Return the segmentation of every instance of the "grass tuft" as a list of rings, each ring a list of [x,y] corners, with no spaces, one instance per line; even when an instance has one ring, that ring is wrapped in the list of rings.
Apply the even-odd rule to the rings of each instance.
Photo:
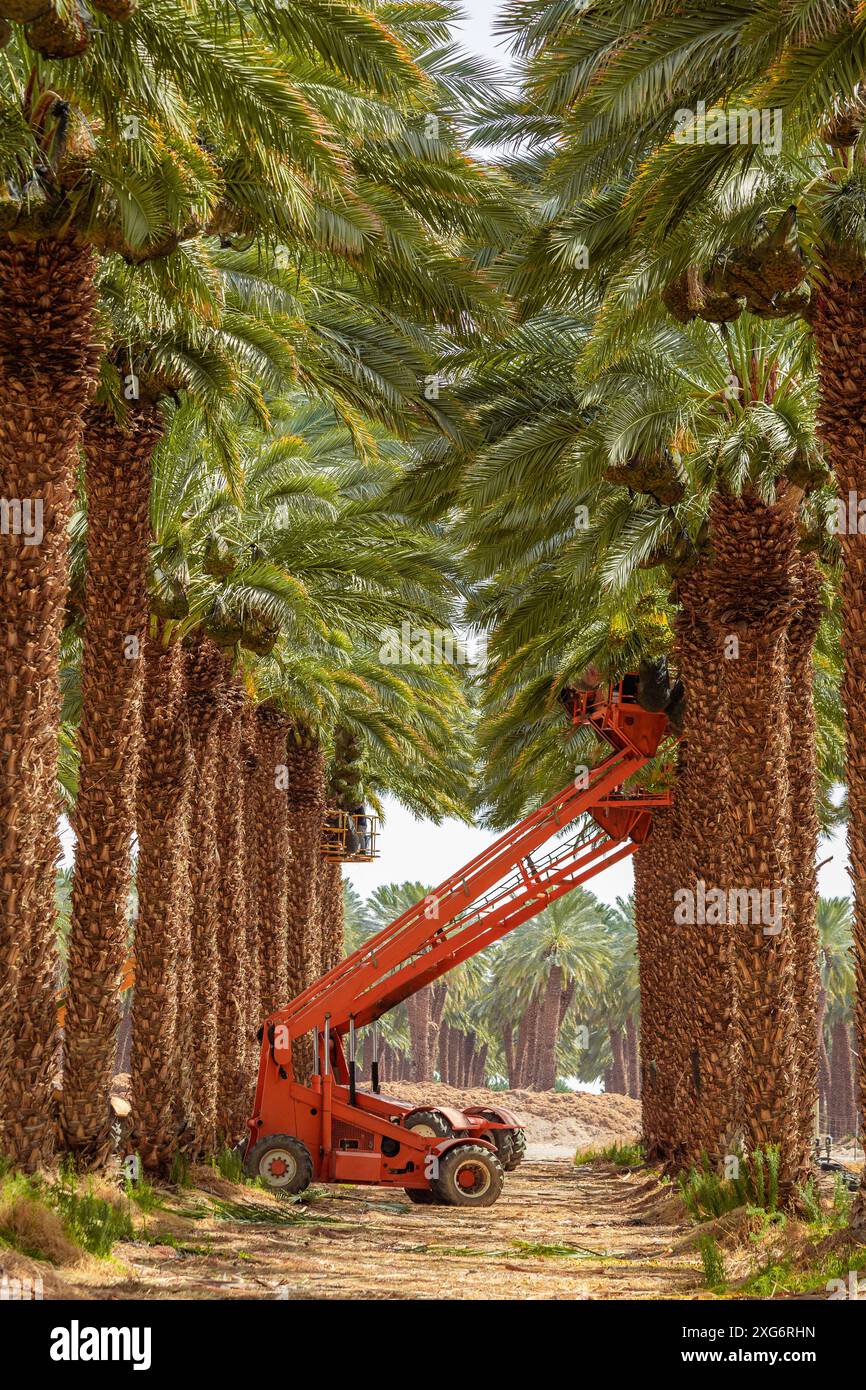
[[[681,1174],[678,1183],[684,1205],[695,1221],[714,1219],[742,1206],[758,1208],[772,1214],[778,1210],[778,1178],[780,1154],[778,1146],[768,1146],[763,1150],[757,1147],[751,1155],[739,1155],[739,1175],[731,1180],[721,1176],[712,1169],[706,1154],[702,1155],[700,1166],[692,1166],[687,1174]]]
[[[97,1191],[93,1178],[82,1187],[73,1162],[64,1160],[56,1183],[51,1183],[40,1177],[8,1172],[0,1181],[0,1240],[27,1256],[59,1265],[76,1264],[82,1252],[106,1258],[117,1241],[132,1238],[133,1230],[130,1205],[124,1196],[107,1187],[104,1193]]]
[[[192,1185],[190,1173],[190,1163],[186,1155],[177,1150],[173,1156],[170,1172],[170,1180],[173,1185],[179,1188],[188,1188]]]
[[[96,1193],[92,1179],[88,1180],[83,1191],[79,1190],[79,1181],[73,1167],[63,1166],[57,1185],[47,1189],[48,1197],[60,1214],[66,1231],[73,1243],[90,1253],[103,1258],[109,1255],[114,1244],[119,1240],[132,1239],[134,1232],[129,1201],[120,1193],[104,1196]]]
[[[793,1257],[768,1262],[745,1280],[738,1291],[743,1295],[761,1298],[774,1296],[779,1293],[805,1293],[825,1289],[828,1296],[846,1297],[845,1290],[831,1286],[831,1281],[845,1282],[850,1271],[866,1272],[866,1246],[843,1251],[830,1252],[811,1265],[795,1264]]]
[[[234,1148],[225,1145],[212,1161],[212,1165],[226,1181],[240,1185],[249,1181],[244,1173],[243,1160],[239,1152]]]
[[[133,1203],[145,1214],[150,1214],[155,1210],[162,1208],[164,1204],[160,1195],[150,1182],[142,1177],[134,1182],[128,1178],[123,1188],[127,1199]]]
[[[598,1160],[604,1160],[623,1167],[629,1167],[642,1164],[645,1160],[645,1154],[643,1146],[640,1142],[626,1143],[616,1142],[602,1149],[591,1148],[577,1151],[574,1158],[574,1163],[579,1166]]]
[[[722,1291],[726,1283],[726,1272],[722,1254],[715,1239],[709,1235],[705,1235],[699,1242],[699,1249],[703,1268],[705,1285],[709,1289],[713,1291]]]

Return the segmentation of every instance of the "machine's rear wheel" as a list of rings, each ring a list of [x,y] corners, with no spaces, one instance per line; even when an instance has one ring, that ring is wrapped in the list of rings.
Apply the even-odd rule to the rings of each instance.
[[[523,1129],[505,1129],[497,1128],[483,1133],[481,1137],[494,1144],[502,1167],[507,1172],[515,1169],[526,1156],[526,1141]],[[481,1114],[484,1118],[497,1121],[501,1119],[499,1112],[479,1109],[467,1112],[471,1114]]]
[[[313,1177],[313,1167],[310,1153],[305,1144],[296,1137],[276,1134],[259,1141],[251,1148],[244,1165],[247,1176],[260,1178],[268,1188],[281,1193],[297,1194],[309,1187]]]
[[[509,1142],[499,1154],[505,1172],[512,1171],[522,1162],[526,1155],[526,1140],[524,1130],[516,1129],[512,1131],[500,1132],[507,1135]]]
[[[436,1198],[446,1204],[465,1207],[485,1207],[493,1204],[501,1193],[504,1181],[503,1168],[496,1154],[478,1145],[463,1144],[449,1150],[440,1160],[438,1176],[431,1182],[432,1190]]]
[[[419,1110],[409,1115],[403,1122],[403,1127],[426,1137],[439,1138],[450,1137],[453,1133],[452,1126],[445,1116],[435,1110]]]

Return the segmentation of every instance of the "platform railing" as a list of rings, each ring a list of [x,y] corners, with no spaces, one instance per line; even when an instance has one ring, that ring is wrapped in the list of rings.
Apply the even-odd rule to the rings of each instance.
[[[321,852],[324,858],[332,862],[370,862],[378,858],[380,853],[379,844],[380,822],[378,816],[367,813],[350,813],[335,808],[326,812],[321,843]]]

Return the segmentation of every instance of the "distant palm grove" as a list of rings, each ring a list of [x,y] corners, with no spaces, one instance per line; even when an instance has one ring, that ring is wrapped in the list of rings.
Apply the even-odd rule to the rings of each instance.
[[[785,1197],[809,1182],[816,1135],[862,1139],[866,1096],[866,756],[866,10],[847,3],[729,0],[723,17],[691,0],[505,0],[497,24],[516,65],[507,80],[459,47],[453,0],[87,0],[0,0],[0,1154],[26,1172],[64,1160],[94,1170],[133,1154],[155,1175],[237,1143],[250,1113],[262,1021],[428,891],[422,849],[446,818],[504,830],[601,758],[599,743],[567,718],[568,696],[639,671],[643,698],[665,700],[676,735],[639,776],[641,787],[672,793],[634,859],[634,897],[609,908],[582,887],[382,1020],[382,1078],[544,1090],[581,1083],[640,1097],[645,1152],[672,1171],[778,1145]],[[341,861],[372,850],[372,817],[397,801],[419,818],[419,859],[365,901],[343,883]],[[852,898],[818,898],[821,837],[846,826]],[[111,1104],[115,1073],[128,1075],[128,1105]],[[772,121],[728,121],[734,111],[771,113]]]

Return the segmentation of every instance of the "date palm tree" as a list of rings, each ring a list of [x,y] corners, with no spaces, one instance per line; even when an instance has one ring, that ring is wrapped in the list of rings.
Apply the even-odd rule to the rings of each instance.
[[[9,984],[9,1021],[21,1047],[16,1066],[7,1044],[1,1059],[14,1074],[3,1088],[13,1125],[6,1147],[31,1164],[51,1150],[46,1106],[50,891],[55,809],[43,770],[48,769],[67,528],[83,414],[96,381],[95,279],[97,256],[118,257],[138,266],[165,261],[167,280],[186,278],[203,239],[242,236],[281,241],[293,258],[312,252],[364,276],[390,304],[435,306],[443,324],[494,298],[467,258],[454,254],[454,234],[502,222],[506,209],[496,181],[465,161],[444,112],[441,139],[412,150],[408,132],[417,114],[438,107],[448,79],[431,56],[426,72],[411,51],[431,37],[422,31],[406,41],[356,6],[333,4],[312,14],[294,4],[274,17],[272,8],[252,0],[242,8],[197,3],[180,15],[165,4],[152,4],[109,26],[80,58],[74,48],[43,48],[51,61],[34,68],[32,39],[16,30],[6,50],[1,99],[7,118],[0,156],[5,374],[17,406],[9,412],[7,478],[21,499],[40,500],[44,533],[38,569],[22,545],[7,548],[9,649],[19,646],[36,673],[30,700],[18,701],[12,683],[2,733],[28,771],[26,795],[15,789],[21,815],[10,814],[15,765],[8,782],[10,871],[20,886],[8,924],[0,933]],[[23,906],[31,941],[20,980],[11,920]],[[400,204],[391,185],[411,167],[413,198]],[[51,382],[64,381],[63,410],[48,410]],[[29,474],[23,474],[11,455],[29,458]],[[32,422],[52,419],[52,438]],[[30,347],[21,348],[21,323],[27,323]],[[19,1018],[10,1012],[16,1000],[28,1001]],[[74,1140],[86,1149],[93,1139],[75,1132]],[[151,82],[152,67],[161,71],[158,89]],[[28,1096],[34,1098],[34,1117],[27,1121]]]
[[[841,1138],[851,1124],[854,1100],[847,1028],[850,1023],[854,984],[851,901],[847,898],[823,898],[819,899],[817,916],[820,948],[821,991],[817,1023],[819,1040],[819,1060],[821,1075],[821,1131]],[[839,1045],[835,1069],[831,1061],[833,1044],[838,1039]],[[840,1082],[843,1093],[842,1104],[839,1097]]]
[[[614,675],[673,648],[686,689],[685,730],[675,795],[682,812],[670,822],[684,829],[673,844],[671,889],[692,883],[756,886],[751,859],[758,849],[745,820],[765,825],[764,872],[777,861],[767,856],[781,825],[790,824],[787,771],[768,806],[766,770],[756,755],[772,737],[787,737],[784,713],[787,667],[765,675],[755,660],[723,661],[725,636],[762,641],[778,661],[783,651],[773,625],[778,623],[785,639],[797,607],[802,568],[798,547],[822,508],[821,469],[809,440],[814,407],[804,336],[752,320],[727,327],[647,328],[633,337],[630,352],[600,371],[580,367],[587,337],[579,318],[566,319],[562,310],[521,323],[504,345],[458,360],[455,389],[475,408],[475,448],[437,452],[409,480],[425,507],[436,489],[462,502],[460,537],[484,586],[472,616],[490,629],[495,671],[489,683],[487,739],[492,765],[488,798],[505,820],[520,812],[528,788],[567,774],[563,743],[554,740],[560,690],[591,663]],[[730,1152],[746,1114],[752,1142],[769,1142],[758,1124],[770,1083],[740,1099],[741,1046],[787,1058],[785,1076],[794,1075],[793,955],[779,972],[758,969],[775,947],[761,936],[750,961],[745,932],[675,925],[670,894],[667,938],[678,941],[679,986],[694,1000],[687,1026],[679,1013],[668,1016],[683,1035],[671,1049],[679,1153]],[[736,981],[751,994],[766,988],[767,1025],[747,1038],[736,1022]],[[787,1135],[790,1086],[777,1077],[772,1089],[782,1110],[769,1124]],[[778,577],[762,566],[764,528],[779,535]],[[745,819],[734,837],[722,809],[725,795]],[[801,984],[815,992],[814,969],[803,957]],[[748,721],[733,722],[748,696],[737,680],[750,681]],[[790,857],[783,851],[778,862],[787,895]],[[804,1140],[797,1147],[799,1168],[809,1160]],[[784,1039],[775,1038],[780,1007],[785,1020]],[[564,382],[561,370],[570,353],[572,368]],[[601,331],[616,335],[613,319]]]
[[[181,1072],[181,1049],[176,1046],[178,1023],[178,977],[188,956],[190,835],[189,816],[193,766],[186,712],[186,659],[180,643],[163,641],[169,636],[162,621],[152,618],[144,657],[145,671],[140,768],[136,792],[136,826],[139,846],[136,866],[139,906],[134,942],[136,963],[131,1067],[134,1127],[132,1142],[148,1170],[167,1169],[184,1116],[179,1098],[185,1089]],[[190,1004],[186,990],[181,996],[182,1004]]]
[[[189,799],[180,854],[161,861],[161,881],[154,875],[163,842],[139,831],[145,952],[155,955],[148,978],[155,981],[168,959],[176,977],[174,1063],[173,1128],[187,1124],[183,1142],[199,1150],[212,1147],[218,1130],[233,1132],[240,1104],[237,1085],[215,1089],[216,1068],[205,1078],[203,1049],[194,1078],[183,1059],[213,1019],[235,1057],[230,1014],[240,998],[253,999],[257,1018],[247,1021],[246,1048],[260,1014],[270,1012],[323,967],[310,885],[318,880],[324,800],[324,757],[332,746],[332,727],[349,728],[376,752],[365,760],[365,791],[374,805],[386,790],[403,797],[416,809],[442,815],[465,803],[468,757],[459,671],[448,666],[400,670],[381,655],[383,627],[404,621],[440,626],[450,620],[449,564],[436,528],[421,528],[392,513],[386,496],[401,466],[405,448],[371,421],[364,422],[366,458],[357,457],[357,430],[335,425],[331,412],[296,398],[271,405],[274,427],[240,421],[235,429],[241,480],[227,478],[215,441],[199,431],[192,406],[176,411],[170,435],[157,452],[151,516],[155,540],[150,597],[164,662],[194,641],[200,651],[221,650],[205,664],[213,679],[190,688],[169,729],[193,772],[175,789]],[[218,783],[237,773],[243,786],[247,874],[258,890],[229,899],[221,890],[228,857],[239,854],[237,823]],[[147,1019],[142,1037],[153,1038],[157,997],[137,988],[135,1011]],[[158,1077],[151,1062],[133,1046],[133,1093]],[[172,924],[159,919],[172,876],[186,887],[169,892],[179,915]],[[213,758],[238,745],[237,765],[215,779]],[[245,697],[226,704],[230,663],[243,683]],[[256,964],[256,988],[235,977],[245,959]],[[247,947],[241,956],[234,940],[242,934]],[[224,848],[217,871],[213,844]],[[232,1071],[241,1080],[239,1054]],[[313,802],[306,793],[311,771]]]
[[[507,21],[528,57],[526,133],[534,131],[536,105],[545,112],[547,131],[560,135],[559,148],[547,159],[549,216],[538,240],[559,248],[561,269],[568,264],[562,250],[590,226],[588,260],[607,283],[604,318],[615,303],[620,330],[616,351],[628,337],[634,320],[658,313],[661,301],[675,316],[730,320],[748,314],[771,318],[803,313],[813,329],[820,387],[819,432],[847,512],[841,531],[848,775],[852,807],[848,840],[857,883],[864,854],[861,703],[857,695],[863,676],[861,537],[847,510],[863,489],[860,440],[864,380],[858,344],[866,291],[866,244],[860,142],[862,127],[861,16],[846,4],[827,4],[804,20],[802,11],[781,3],[732,10],[720,28],[716,15],[698,7],[662,3],[647,17],[627,9],[614,16],[605,5],[579,16],[557,15],[553,7],[514,5]],[[726,113],[765,109],[777,123],[772,149],[754,138],[711,140],[696,125],[698,98]],[[858,1023],[862,1049],[866,1029],[862,906],[857,897]]]
[[[284,157],[300,153],[286,93],[263,54],[251,55],[243,79],[237,71],[238,39],[227,34],[223,50],[206,40],[204,14],[179,16],[163,5],[135,17],[129,28],[110,23],[104,40],[81,59],[37,65],[23,34],[16,33],[4,54],[1,102],[6,116],[0,171],[3,195],[2,288],[2,381],[7,400],[4,484],[13,496],[41,506],[42,544],[4,546],[5,650],[24,654],[24,670],[10,670],[1,717],[4,746],[16,749],[3,768],[4,883],[17,882],[16,895],[3,894],[3,972],[9,994],[4,1016],[14,1042],[4,1045],[4,1149],[31,1167],[50,1156],[53,1134],[48,1103],[50,1040],[51,888],[56,847],[56,806],[51,785],[60,627],[62,622],[67,538],[84,413],[95,385],[98,355],[94,249],[124,251],[133,258],[164,253],[218,194],[216,173],[196,144],[195,105],[205,107],[217,81],[225,81],[222,107],[214,101],[210,114],[230,106],[248,122],[252,149],[272,121],[268,145]],[[123,71],[125,96],[146,134],[132,149],[121,139],[117,73]],[[140,59],[149,39],[164,74],[159,98]],[[174,99],[184,88],[187,105]]]
[[[140,729],[141,667],[147,620],[146,557],[140,557],[139,535],[147,533],[151,455],[162,430],[160,413],[152,406],[139,411],[132,430],[124,435],[104,411],[95,412],[85,429],[88,501],[86,619],[81,668],[82,715],[78,736],[80,764],[76,810],[77,837],[69,950],[69,988],[65,1026],[64,1071],[61,1116],[66,1145],[99,1160],[108,1136],[107,1091],[115,1060],[116,990],[126,947],[126,908],[131,877],[130,853]]]
[[[665,1162],[678,1160],[684,1151],[684,1117],[689,1064],[683,1031],[677,1027],[676,1019],[684,973],[680,959],[680,939],[672,929],[669,904],[678,885],[677,848],[683,831],[679,822],[683,806],[655,811],[650,835],[634,857],[634,888],[641,1012],[641,1061],[642,1132],[648,1156]]]
[[[572,1007],[580,1018],[593,994],[602,991],[612,963],[605,912],[589,891],[578,887],[543,910],[537,917],[507,938],[493,965],[493,985],[510,1018],[531,1018],[535,1026],[525,1032],[521,1056],[515,1058],[517,1074],[511,1083],[537,1090],[552,1090],[557,1077],[557,1047],[561,1026]]]
[[[438,1049],[438,1039],[442,1010],[435,996],[435,986],[429,985],[410,996],[405,1002],[412,1064],[412,1080],[423,1081],[432,1079],[434,1062]],[[399,915],[431,892],[433,888],[421,882],[407,882],[382,885],[372,893],[366,904],[366,916],[374,931],[380,931]],[[444,1008],[444,994],[440,1002]]]

